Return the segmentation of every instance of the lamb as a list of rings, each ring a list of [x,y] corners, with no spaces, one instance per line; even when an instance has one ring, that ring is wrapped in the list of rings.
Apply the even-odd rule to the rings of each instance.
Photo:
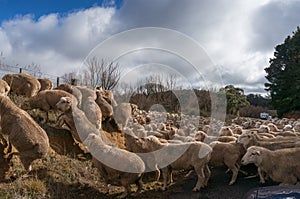
[[[100,134],[98,129],[89,121],[84,112],[79,109],[76,105],[76,100],[74,97],[73,99],[69,97],[62,97],[56,105],[58,109],[62,111],[64,113],[61,118],[59,122],[59,126],[61,126],[65,123],[67,125],[76,141],[81,143],[87,138],[90,133],[93,133],[98,135]]]
[[[198,142],[194,142],[178,144],[164,144],[159,141],[157,137],[153,136],[149,136],[144,139],[142,146],[148,152],[153,152],[155,156],[156,162],[161,169],[162,167],[163,179],[164,183],[163,190],[165,190],[167,186],[167,182],[168,178],[172,175],[172,169],[189,169],[193,168],[197,174],[198,179],[193,191],[199,191],[203,187],[207,186],[208,181],[210,177],[210,171],[208,167],[208,163],[211,156],[212,148],[208,145],[204,143]]]
[[[2,79],[7,82],[7,83],[10,87],[10,91],[18,95],[24,95],[27,97],[31,97],[36,95],[39,91],[41,87],[41,86],[38,80],[30,75],[28,74],[20,73],[18,74],[8,74],[4,75]]]
[[[7,94],[9,93],[10,89],[10,87],[7,83],[7,82],[1,79],[0,80],[0,94],[8,95]]]
[[[72,98],[74,96],[69,93],[65,91],[61,90],[45,90],[40,92],[35,96],[25,100],[21,106],[22,109],[27,110],[35,109],[39,109],[46,112],[46,114],[44,122],[47,122],[49,117],[48,116],[48,111],[53,110],[57,110],[56,104],[57,104],[61,97],[68,97]]]
[[[215,141],[209,144],[211,145],[213,152],[212,150],[211,158],[209,162],[209,166],[216,167],[217,167],[225,165],[229,168],[228,169],[232,171],[232,177],[229,183],[229,185],[230,185],[234,184],[237,178],[238,173],[240,166],[240,162],[242,158],[246,151],[242,145],[234,142],[228,142],[226,143],[224,142]]]
[[[12,148],[11,144],[7,142],[7,140],[2,136],[4,135],[0,134],[0,180],[1,180],[5,179],[6,173],[9,171],[10,167],[10,162],[14,154],[13,152],[12,154]]]
[[[143,185],[141,180],[143,172],[145,171],[145,165],[141,158],[135,154],[131,152],[115,147],[110,146],[105,144],[99,135],[94,134],[90,134],[84,142],[84,145],[88,148],[91,153],[93,157],[93,162],[94,166],[98,169],[107,184],[110,184],[125,187],[125,192],[117,198],[124,198],[131,193],[131,189],[130,185],[134,183],[138,186],[138,192],[143,189]]]
[[[263,173],[266,173],[273,181],[278,182],[282,185],[293,185],[297,183],[297,179],[300,179],[300,164],[299,160],[300,156],[300,148],[289,148],[272,151],[263,147],[255,146],[251,146],[253,147],[248,148],[246,153],[242,159],[242,164],[246,164],[253,163],[258,167],[258,171],[260,178],[260,183],[265,183],[264,176],[263,178]]]
[[[19,108],[6,96],[0,96],[0,109],[1,123],[2,134],[7,134],[9,138],[9,142],[18,150],[18,154],[23,165],[26,170],[31,170],[31,163],[35,160],[40,158],[44,158],[48,153],[49,147],[49,140],[46,133],[31,117],[27,112]]]
[[[102,119],[102,112],[99,106],[98,106],[93,98],[94,97],[89,96],[88,98],[82,101],[82,103],[81,108],[83,112],[84,112],[86,116],[92,124],[96,126],[97,129],[101,129]]]
[[[103,90],[102,87],[96,87],[96,91],[100,93],[101,93],[101,95],[108,103],[114,107],[118,105],[114,99],[113,93],[111,91],[107,90]]]
[[[40,91],[47,90],[51,90],[53,88],[53,84],[51,80],[44,78],[38,78],[37,80],[40,82],[41,86]]]
[[[77,100],[79,109],[81,106],[82,98],[82,94],[80,90],[76,87],[70,84],[61,84],[59,85],[58,85],[56,89],[61,90],[63,90],[73,95]]]

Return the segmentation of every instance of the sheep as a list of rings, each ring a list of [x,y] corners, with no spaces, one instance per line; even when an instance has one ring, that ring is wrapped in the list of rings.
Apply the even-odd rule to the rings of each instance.
[[[237,178],[238,173],[240,165],[239,165],[242,158],[246,151],[243,146],[234,142],[228,142],[226,143],[224,142],[215,141],[209,144],[212,148],[211,158],[209,162],[209,166],[216,167],[222,166],[225,165],[229,168],[228,169],[232,171],[232,177],[229,183],[229,185],[230,185],[234,184]]]
[[[300,148],[291,148],[281,149],[274,151],[272,151],[263,147],[253,146],[248,148],[246,153],[243,157],[241,162],[245,165],[250,163],[254,163],[258,167],[258,171],[260,178],[260,183],[265,183],[264,176],[263,178],[263,173],[266,173],[273,181],[278,182],[282,185],[293,185],[297,183],[297,179],[300,179],[300,161],[299,163],[300,155]]]
[[[74,96],[69,93],[65,91],[61,90],[46,90],[39,92],[37,95],[27,99],[22,103],[21,108],[24,110],[39,109],[46,112],[44,123],[48,121],[49,115],[48,117],[48,112],[51,110],[57,110],[56,104],[57,104],[61,97],[68,97],[72,98]]]
[[[132,107],[130,103],[121,103],[117,105],[119,106],[114,107],[113,113],[113,118],[115,119],[116,123],[122,126],[122,128],[125,128],[128,124],[129,121],[132,120]]]
[[[288,139],[282,139],[274,138],[266,139],[260,138],[256,132],[252,131],[247,131],[249,132],[244,132],[243,134],[239,136],[236,142],[242,144],[246,150],[248,148],[251,146],[261,146],[267,148],[271,150],[275,150],[285,148],[300,147],[300,140]]]
[[[133,131],[128,128],[125,128],[123,133],[125,138],[126,148],[128,151],[136,153],[141,157],[145,164],[146,168],[146,172],[149,171],[155,171],[156,173],[156,180],[158,181],[160,177],[160,170],[159,170],[155,161],[155,159],[154,154],[150,153],[147,153],[147,152],[142,146],[143,141],[137,136],[133,133]]]
[[[81,108],[83,112],[84,112],[86,116],[92,124],[96,126],[97,129],[101,129],[102,119],[102,112],[100,108],[96,103],[94,99],[90,96],[88,98],[82,101],[82,103]]]
[[[82,99],[86,99],[91,96],[95,101],[97,97],[95,90],[92,89],[85,86],[76,86],[75,88],[79,90],[80,91],[82,95]]]
[[[219,136],[233,136],[233,133],[230,127],[222,127],[219,133]]]
[[[96,87],[96,91],[100,93],[101,93],[101,95],[108,103],[114,107],[118,105],[114,99],[113,93],[111,91],[107,90],[103,90],[102,87]]]
[[[12,147],[10,143],[4,138],[2,134],[0,134],[0,180],[1,180],[5,179],[6,175],[10,168],[10,162],[14,154],[13,152],[12,154]]]
[[[153,152],[155,156],[156,161],[159,167],[162,168],[163,178],[164,184],[162,189],[165,190],[167,186],[167,182],[168,178],[172,175],[172,169],[189,169],[193,168],[197,174],[198,179],[193,191],[199,191],[203,187],[207,186],[207,183],[210,177],[210,171],[207,165],[210,159],[212,148],[208,145],[204,143],[199,142],[195,142],[176,144],[164,144],[159,141],[157,137],[153,136],[148,136],[142,140],[144,140],[142,147],[149,152]]]
[[[40,91],[47,90],[51,90],[53,88],[53,84],[51,80],[44,78],[38,78],[37,80],[39,81],[41,86]]]
[[[274,124],[273,123],[269,123],[267,126],[269,127],[270,131],[275,132],[279,132],[279,131],[278,127]]]
[[[8,95],[7,94],[9,93],[10,89],[10,87],[7,83],[7,82],[1,79],[0,80],[0,94]]]
[[[107,184],[110,184],[125,187],[125,192],[117,198],[124,198],[131,193],[131,189],[130,185],[134,183],[138,186],[138,192],[143,189],[143,185],[141,180],[143,172],[145,171],[145,165],[141,158],[135,154],[131,152],[115,147],[110,146],[105,144],[99,135],[93,134],[89,134],[87,138],[84,142],[84,145],[88,148],[91,153],[93,157],[93,162],[94,166],[98,169]]]
[[[74,97],[73,99],[69,97],[62,97],[56,105],[58,109],[62,111],[63,113],[62,117],[60,119],[58,126],[62,126],[65,123],[70,130],[74,138],[77,142],[81,143],[87,138],[90,133],[98,134],[99,136],[99,129],[96,128],[88,119],[84,113],[84,112],[79,109],[76,105],[76,100]],[[107,138],[102,138],[106,140],[107,142]]]
[[[96,102],[100,108],[102,112],[103,120],[110,118],[113,116],[113,109],[112,105],[107,102],[104,98],[102,92],[98,90],[96,90],[96,97],[97,95],[95,102],[96,100]]]
[[[61,84],[57,86],[58,87],[54,89],[63,90],[73,95],[77,100],[79,109],[81,106],[82,98],[82,94],[80,90],[76,87],[70,84]]]
[[[39,91],[41,87],[41,86],[38,80],[30,75],[28,74],[22,73],[18,73],[20,74],[7,74],[2,77],[3,80],[7,82],[7,83],[10,87],[10,91],[18,95],[24,95],[27,97],[31,97],[36,95]]]
[[[44,158],[48,153],[49,145],[49,140],[46,133],[31,117],[27,112],[19,108],[6,96],[0,95],[0,107],[1,125],[2,133],[7,134],[9,138],[9,142],[18,150],[18,154],[23,165],[26,170],[31,170],[31,163],[35,160],[40,158]]]

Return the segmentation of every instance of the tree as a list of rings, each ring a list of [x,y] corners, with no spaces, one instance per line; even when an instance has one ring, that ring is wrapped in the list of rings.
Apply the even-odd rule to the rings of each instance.
[[[288,36],[285,40],[283,44],[278,45],[275,47],[274,58],[270,58],[270,66],[264,69],[267,74],[266,78],[269,82],[265,84],[266,90],[270,92],[272,104],[277,111],[279,117],[288,112],[300,110],[300,30],[297,26],[297,31],[293,32],[293,36]]]
[[[244,93],[243,89],[239,88],[236,88],[232,85],[228,85],[224,87],[226,88],[221,88],[219,92],[225,92],[227,101],[227,113],[231,114],[236,115],[239,113],[239,109],[243,107],[248,106],[250,105],[246,98],[246,94],[245,96]]]
[[[85,62],[86,67],[83,73],[84,78],[81,78],[85,81],[82,83],[93,88],[100,85],[103,89],[108,90],[112,89],[117,85],[120,78],[120,72],[118,63],[111,62],[107,62],[102,59],[100,62],[97,58],[98,57],[92,57]]]

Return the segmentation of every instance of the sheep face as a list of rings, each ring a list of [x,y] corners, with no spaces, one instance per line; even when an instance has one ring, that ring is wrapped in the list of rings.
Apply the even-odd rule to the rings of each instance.
[[[246,132],[242,134],[241,134],[236,141],[236,143],[241,144],[246,148],[252,139],[252,136],[251,135],[255,132]]]
[[[262,151],[258,148],[254,146],[253,146],[249,148],[248,148],[246,153],[243,157],[241,161],[242,164],[245,165],[252,163],[256,164],[254,165],[259,165],[261,163],[262,159]]]
[[[145,149],[155,150],[161,143],[157,137],[153,136],[149,136],[145,138],[144,139],[144,140],[142,144],[142,148]]]
[[[65,112],[71,108],[72,104],[72,99],[69,97],[61,97],[60,101],[56,104],[56,107],[60,110],[64,112]]]

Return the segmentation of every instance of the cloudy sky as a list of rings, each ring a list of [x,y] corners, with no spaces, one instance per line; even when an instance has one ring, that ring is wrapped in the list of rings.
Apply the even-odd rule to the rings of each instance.
[[[273,54],[275,46],[279,44],[300,25],[300,0],[191,0],[187,1],[177,0],[123,0],[113,1],[77,0],[73,1],[55,0],[28,0],[24,1],[10,0],[0,0],[0,42],[1,62],[15,66],[23,66],[35,63],[41,67],[43,73],[60,76],[68,72],[79,71],[85,60],[94,54],[106,59],[114,59],[120,62],[124,78],[147,74],[151,71],[159,72],[164,71],[177,73],[188,81],[192,81],[194,86],[199,86],[206,81],[213,85],[213,78],[225,85],[232,84],[245,90],[246,93],[264,93],[265,74],[264,70]]]

